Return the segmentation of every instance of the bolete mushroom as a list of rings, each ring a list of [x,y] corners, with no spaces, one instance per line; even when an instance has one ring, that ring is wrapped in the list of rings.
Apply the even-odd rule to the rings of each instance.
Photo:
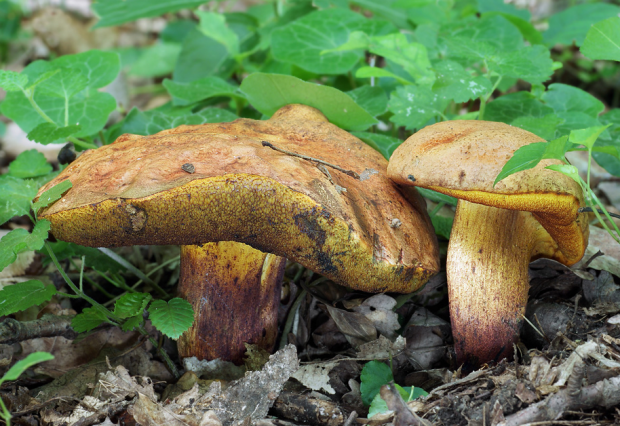
[[[355,137],[333,125],[316,109],[301,105],[290,105],[282,108],[266,121],[239,119],[233,122],[179,127],[149,136],[123,135],[110,145],[83,154],[40,192],[68,178],[74,186],[61,198],[38,215],[51,221],[51,233],[59,239],[84,245],[110,247],[143,244],[181,244],[181,273],[179,291],[188,298],[200,316],[208,312],[179,343],[181,355],[209,359],[220,357],[239,362],[245,350],[242,342],[269,336],[272,343],[277,330],[272,320],[259,321],[258,317],[275,318],[278,297],[272,287],[257,294],[250,288],[261,284],[266,274],[281,279],[282,258],[288,258],[343,285],[370,292],[411,292],[423,285],[439,268],[437,243],[423,200],[414,188],[398,190],[387,177],[387,161],[378,153]],[[363,172],[360,179],[326,165],[272,149],[282,149],[316,158],[351,171]],[[233,343],[234,334],[249,330]],[[399,219],[401,226],[392,226],[393,219]]]
[[[554,259],[566,265],[574,264],[583,256],[588,240],[587,215],[578,213],[579,207],[584,205],[583,193],[578,184],[568,177],[544,167],[561,162],[555,160],[543,160],[535,168],[516,173],[492,186],[495,179],[508,159],[522,146],[543,140],[530,132],[501,123],[463,120],[443,122],[426,127],[413,135],[394,151],[388,167],[388,175],[401,186],[419,186],[459,198],[448,249],[447,268],[451,321],[458,363],[467,363],[468,367],[475,367],[485,362],[496,361],[513,354],[513,343],[517,341],[528,296],[528,266],[530,261],[542,257]]]

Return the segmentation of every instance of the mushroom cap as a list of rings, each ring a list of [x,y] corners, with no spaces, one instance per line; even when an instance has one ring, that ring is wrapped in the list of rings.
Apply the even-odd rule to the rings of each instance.
[[[422,198],[413,187],[399,191],[386,176],[387,161],[377,152],[355,137],[333,125],[316,109],[301,105],[287,105],[265,121],[239,119],[233,122],[178,127],[149,136],[123,135],[112,144],[84,153],[57,177],[41,189],[40,193],[69,178],[74,186],[61,198],[38,215],[51,221],[51,231],[56,238],[88,246],[122,246],[142,244],[164,244],[195,245],[218,241],[236,241],[295,261],[340,283],[356,289],[375,292],[387,291],[410,292],[418,288],[439,269],[437,241]],[[360,172],[366,180],[359,180],[328,167],[332,180],[311,161],[285,154],[262,145],[263,140],[277,147],[323,160],[349,170]],[[399,219],[402,226],[390,227],[392,219]]]
[[[545,142],[541,138],[525,130],[502,123],[476,120],[459,120],[442,122],[426,127],[413,135],[394,151],[388,167],[388,174],[397,184],[420,186],[475,203],[506,209],[531,212],[552,238],[549,244],[539,244],[534,257],[549,257],[568,265],[576,263],[583,255],[588,241],[588,224],[585,216],[578,213],[579,207],[584,205],[583,193],[579,185],[569,177],[544,167],[553,164],[563,164],[558,160],[542,160],[536,167],[516,173],[499,182],[493,188],[493,182],[505,164],[519,147],[536,142]]]

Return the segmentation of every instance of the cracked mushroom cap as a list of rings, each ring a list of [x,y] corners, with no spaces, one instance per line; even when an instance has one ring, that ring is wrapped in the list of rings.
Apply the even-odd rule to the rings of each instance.
[[[40,193],[69,178],[74,186],[61,198],[38,215],[51,221],[51,231],[56,238],[88,246],[105,247],[151,244],[197,245],[208,242],[223,241],[242,242],[260,250],[289,258],[348,287],[371,292],[412,292],[439,270],[437,241],[422,199],[413,187],[399,192],[387,177],[387,161],[377,152],[353,136],[333,125],[316,109],[301,105],[290,105],[282,108],[266,121],[239,119],[233,122],[178,127],[149,136],[123,135],[112,144],[84,153],[55,179],[41,189]],[[360,180],[329,167],[321,169],[314,162],[289,155],[264,146],[266,140],[275,147],[316,158],[362,174]],[[400,220],[400,226],[394,226],[394,219]]]
[[[525,130],[502,123],[476,120],[459,120],[442,122],[426,127],[412,136],[396,149],[390,160],[387,173],[398,184],[408,186],[414,185],[430,189],[474,203],[505,209],[531,212],[552,238],[540,243],[537,257],[549,257],[568,265],[574,264],[581,259],[587,245],[589,230],[586,218],[578,213],[579,207],[584,206],[583,193],[578,184],[566,175],[544,168],[552,164],[563,164],[558,160],[542,160],[536,167],[516,173],[493,185],[495,179],[504,165],[518,148],[534,142],[545,142],[541,138]]]

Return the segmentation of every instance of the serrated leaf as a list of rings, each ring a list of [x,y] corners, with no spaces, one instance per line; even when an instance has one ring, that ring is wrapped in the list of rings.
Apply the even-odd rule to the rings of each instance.
[[[381,153],[385,158],[389,160],[393,152],[402,142],[400,139],[385,135],[381,134],[366,132],[352,132],[352,134],[360,139]]]
[[[0,224],[4,223],[15,216],[21,216],[29,213],[31,206],[31,201],[36,195],[38,190],[38,186],[29,181],[14,177],[7,174],[0,176]]]
[[[177,127],[184,124],[191,125],[208,123],[227,122],[232,121],[238,118],[236,115],[226,110],[215,108],[206,108],[196,113],[192,112],[192,106],[165,110],[155,110],[141,111],[135,108],[131,111],[110,136],[109,139],[112,140],[124,133],[129,133],[141,135],[150,135],[160,131]]]
[[[386,30],[392,32],[393,27],[373,28],[377,24],[368,20],[361,15],[348,10],[338,9],[328,9],[311,13],[271,33],[271,47],[274,58],[280,61],[292,63],[308,71],[324,74],[343,74],[350,70],[363,56],[363,50],[331,51],[348,42],[351,32],[360,31],[372,36],[386,34]]]
[[[53,355],[47,352],[35,352],[31,353],[23,359],[15,363],[4,375],[0,380],[0,385],[6,381],[12,381],[17,380],[22,373],[29,368],[39,363],[47,361],[54,359]]]
[[[367,111],[371,115],[375,117],[384,113],[387,111],[388,98],[384,90],[380,87],[374,86],[364,85],[353,90],[346,92],[356,103]]]
[[[542,34],[531,24],[529,19],[502,12],[488,12],[483,15],[492,14],[498,14],[513,24],[521,33],[525,40],[526,40],[533,45],[536,44],[543,44],[543,39]],[[519,10],[529,14],[529,12],[523,8]],[[510,5],[506,4],[506,6],[514,6]],[[501,0],[499,1],[502,3],[504,2]]]
[[[505,52],[510,52],[519,49],[523,47],[523,38],[519,30],[509,21],[502,16],[498,15],[486,15],[469,25],[459,26],[452,32],[449,38],[455,37],[465,44],[458,46],[451,43],[450,48],[461,52],[462,57],[470,56],[474,51],[481,58]],[[470,51],[470,55],[465,54]]]
[[[33,204],[33,209],[36,213],[42,208],[47,207],[48,205],[61,198],[64,193],[72,187],[72,183],[68,178],[47,190],[39,196],[38,200]]]
[[[154,327],[160,331],[165,335],[175,340],[179,338],[192,324],[194,320],[194,312],[190,303],[183,299],[178,298],[174,298],[167,302],[160,300],[156,300],[152,302],[148,309],[149,314],[149,318]]]
[[[326,116],[328,120],[339,127],[349,130],[364,130],[378,121],[353,101],[350,96],[332,87],[305,82],[295,77],[283,75],[272,74],[254,73],[244,79],[239,90],[246,94],[248,100],[257,110],[266,115],[270,116],[283,106],[296,103],[304,104],[318,109]]]
[[[574,41],[578,47],[583,43],[585,37],[592,24],[608,18],[617,16],[620,12],[620,7],[605,3],[593,2],[586,4],[582,4],[571,7],[553,15],[549,19],[549,25],[547,30],[543,34],[543,38],[546,44],[551,47],[557,44],[571,45]]]
[[[443,60],[435,64],[434,68],[437,78],[432,88],[433,91],[443,98],[449,100],[453,100],[458,103],[461,103],[484,96],[490,92],[492,88],[492,84],[486,77],[480,76],[475,77],[465,70],[459,63],[449,60]]]
[[[541,83],[549,79],[553,73],[554,69],[549,50],[540,45],[526,47],[512,51],[499,53],[489,60],[489,68],[499,74],[499,75],[522,79],[533,84]]]
[[[106,0],[93,3],[93,8],[95,12],[100,19],[94,28],[118,25],[127,22],[134,21],[141,18],[158,16],[167,13],[175,12],[182,9],[192,9],[197,7],[204,3],[204,0],[132,0],[128,1],[124,0]]]
[[[166,78],[162,83],[168,92],[173,98],[173,104],[181,106],[187,105],[204,100],[220,96],[244,98],[238,90],[238,88],[218,77],[210,76],[188,83],[180,83]]]
[[[521,92],[512,93],[502,96],[487,104],[484,117],[484,120],[503,122],[507,124],[511,124],[515,120],[522,117],[543,117],[554,113],[554,110],[537,99],[529,92],[519,91]]]
[[[232,71],[235,64],[234,60],[230,56],[226,47],[212,38],[208,37],[197,29],[193,29],[184,40],[182,46],[173,74],[173,80],[177,82],[191,82],[204,77],[213,75],[227,78]]]
[[[55,123],[43,122],[30,131],[27,135],[28,139],[45,145],[55,142],[65,143],[67,138],[77,133],[81,130],[81,126],[77,124],[64,127],[58,127]]]
[[[43,247],[44,243],[47,238],[50,227],[50,222],[44,219],[37,222],[31,234],[23,228],[14,229],[0,239],[0,271],[15,261],[18,254],[28,251],[39,250]]]
[[[8,92],[19,91],[24,90],[28,81],[28,76],[14,71],[4,70],[0,70],[0,88],[1,88]]]
[[[542,159],[547,147],[547,142],[539,142],[537,143],[532,143],[521,147],[515,151],[512,157],[508,160],[496,178],[493,185],[494,186],[500,181],[509,176],[517,172],[530,169],[536,166]]]
[[[12,285],[5,286],[0,292],[0,316],[9,315],[49,301],[57,292],[54,285],[46,285],[38,280],[28,280],[28,281],[16,283]]]
[[[114,309],[114,314],[121,318],[127,318],[139,315],[142,315],[143,311],[152,298],[150,294],[144,293],[127,293],[122,296],[116,301]]]
[[[62,55],[50,63],[56,69],[68,68],[78,70],[81,75],[87,77],[87,88],[97,89],[108,85],[116,78],[120,71],[120,59],[118,53],[93,49],[81,53],[70,55]]]
[[[121,329],[126,332],[131,331],[132,331],[137,327],[141,325],[144,321],[142,314],[140,314],[129,318],[122,324]]]
[[[368,48],[370,52],[382,57],[402,67],[413,79],[417,84],[425,86],[432,85],[435,79],[435,74],[430,68],[430,62],[426,47],[419,43],[409,41],[405,35],[401,33],[396,33],[384,36],[376,37],[372,37],[370,44]]]
[[[589,29],[583,44],[580,50],[587,57],[594,60],[611,60],[620,61],[620,18],[616,16],[596,23]]]
[[[394,114],[389,120],[400,126],[404,126],[408,129],[419,129],[425,126],[428,121],[434,118],[442,116],[449,102],[425,87],[411,86],[406,86],[402,87],[398,87],[396,92],[392,93],[388,109]]]
[[[394,380],[392,372],[389,366],[382,362],[376,361],[371,361],[366,363],[362,370],[360,377],[361,382],[360,389],[363,403],[367,406],[369,406],[374,398],[379,393],[381,386],[382,386]]]
[[[546,145],[545,153],[543,155],[542,159],[556,159],[561,161],[566,162],[565,154],[570,147],[570,144],[568,140],[568,136],[562,136],[562,137],[549,141]]]
[[[100,325],[105,322],[108,322],[108,319],[106,315],[94,308],[91,307],[83,309],[82,313],[75,316],[72,320],[71,324],[73,329],[78,333],[86,332],[92,330]]]
[[[19,178],[27,178],[41,176],[47,174],[53,170],[52,166],[47,161],[44,155],[35,149],[31,149],[23,152],[17,156],[15,160],[10,163],[9,168],[9,175]]]

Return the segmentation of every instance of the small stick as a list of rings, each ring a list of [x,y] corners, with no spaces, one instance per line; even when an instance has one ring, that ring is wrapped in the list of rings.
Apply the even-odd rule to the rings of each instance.
[[[593,212],[593,209],[590,207],[582,207],[578,209],[578,213],[582,213]],[[614,213],[608,212],[607,212],[611,217],[620,218],[620,215]],[[604,214],[604,213],[601,209],[597,209],[597,212],[600,214]]]
[[[304,159],[310,161],[327,166],[346,174],[354,178],[359,180],[360,178],[359,174],[354,171],[344,169],[336,165],[326,162],[322,160],[289,151],[276,147],[268,141],[262,141],[262,146],[269,147],[275,150],[283,153],[289,155]]]

